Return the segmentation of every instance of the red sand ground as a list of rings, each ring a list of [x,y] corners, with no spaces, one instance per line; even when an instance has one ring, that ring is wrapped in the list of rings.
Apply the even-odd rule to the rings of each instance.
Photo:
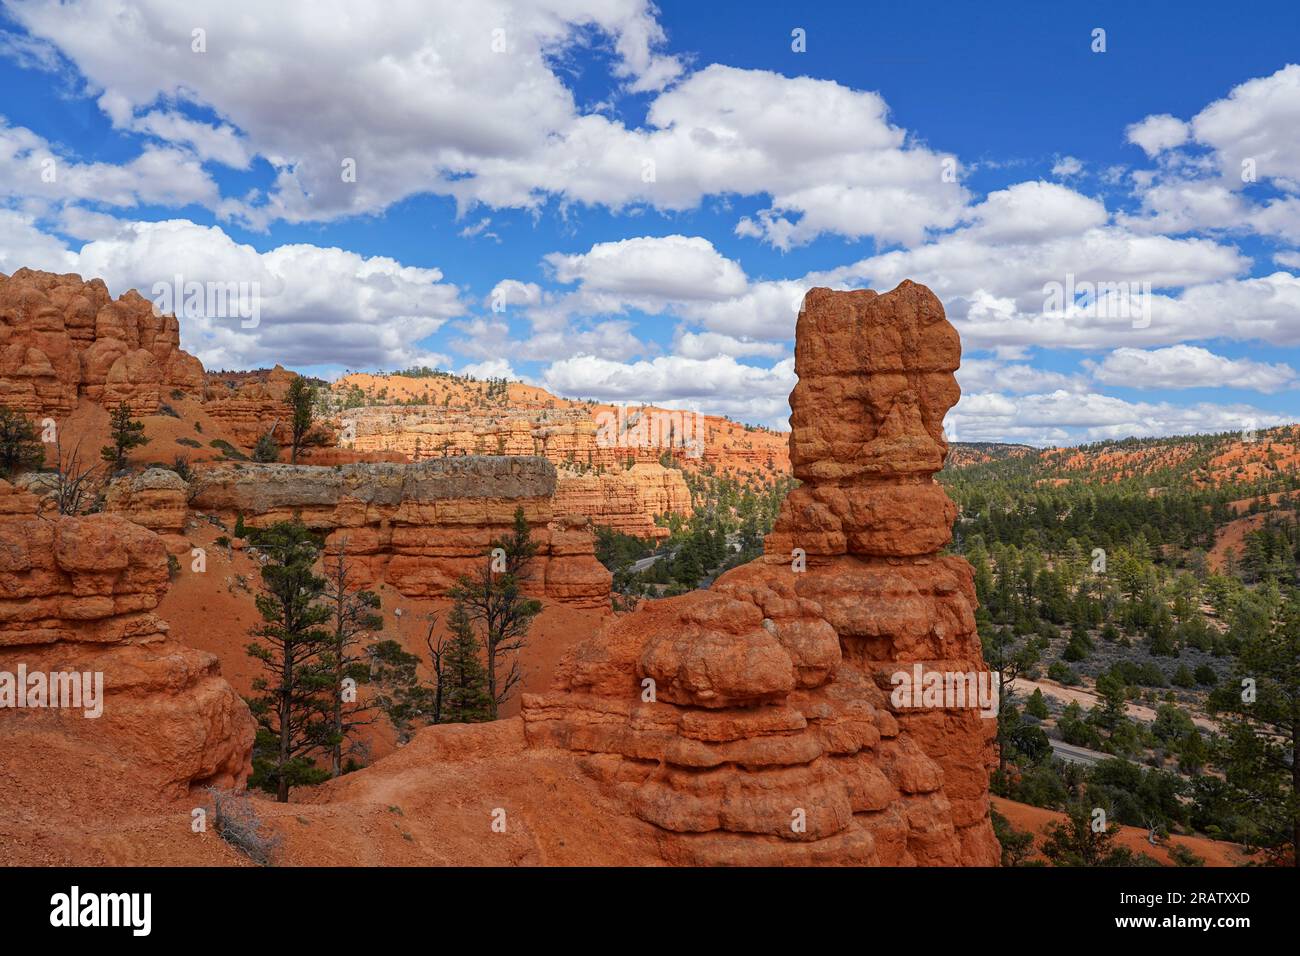
[[[1274,506],[1284,503],[1289,504],[1300,492],[1291,491],[1274,493],[1253,498],[1240,499],[1229,503],[1231,511],[1242,516],[1221,527],[1217,533],[1215,543],[1207,554],[1208,565],[1214,572],[1223,572],[1227,565],[1229,553],[1239,560],[1244,553],[1246,536],[1262,527],[1270,517],[1284,517],[1288,512],[1277,510],[1263,510],[1253,514],[1245,514],[1256,503]]]
[[[186,534],[192,544],[206,550],[206,570],[201,575],[190,570],[192,559],[187,554],[179,557],[181,568],[157,611],[171,626],[171,634],[189,645],[215,654],[221,661],[222,673],[240,695],[249,695],[260,664],[246,654],[250,629],[261,622],[254,601],[260,582],[257,563],[247,553],[215,544],[223,531],[208,523],[192,523]],[[549,690],[550,676],[563,653],[592,633],[605,618],[600,612],[544,601],[543,610],[531,627],[524,659],[524,678],[520,688],[502,709],[503,718],[518,714],[520,694]],[[385,626],[372,640],[394,639],[429,663],[425,641],[428,613],[438,613],[437,633],[445,633],[444,624],[450,601],[411,600],[385,585],[373,588],[380,597]],[[370,748],[370,759],[377,759],[393,751],[394,741],[386,720],[379,719],[360,736]],[[426,666],[422,676],[432,680]],[[400,607],[402,616],[392,613]]]

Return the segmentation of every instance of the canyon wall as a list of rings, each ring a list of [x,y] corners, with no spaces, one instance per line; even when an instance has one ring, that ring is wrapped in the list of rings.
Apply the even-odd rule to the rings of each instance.
[[[135,415],[156,413],[173,389],[198,396],[204,385],[202,363],[179,348],[179,326],[176,317],[156,315],[150,302],[133,290],[113,300],[102,280],[19,269],[11,276],[0,275],[0,404],[33,416],[62,416],[70,413],[82,396],[109,407],[125,401]]]
[[[559,472],[554,509],[559,513],[585,515],[595,524],[609,527],[616,531],[645,539],[660,540],[669,536],[669,528],[655,524],[654,517],[671,513],[689,514],[691,510],[691,493],[679,469],[665,467],[657,462],[640,462],[629,469],[598,473],[588,472],[580,474]]]
[[[162,534],[180,535],[183,531],[189,516],[188,509],[189,484],[173,471],[162,468],[150,468],[139,474],[123,476],[112,481],[107,486],[103,508],[105,512],[119,515],[136,524]]]
[[[430,404],[365,406],[347,409],[340,414],[340,429],[345,445],[364,451],[399,451],[414,460],[468,454],[537,455],[571,471],[622,471],[632,464],[658,464],[667,452],[678,467],[694,470],[706,465],[720,474],[753,475],[768,483],[790,470],[784,434],[750,427],[720,417],[649,407],[627,409],[568,400],[528,387],[525,405],[495,404],[479,397],[447,392],[460,403],[481,402],[467,407]],[[335,383],[335,389],[346,390],[350,376]]]
[[[176,452],[192,458],[214,457],[214,439],[249,451],[269,432],[283,449],[290,443],[292,411],[285,398],[296,374],[281,367],[251,372],[205,372],[199,360],[180,349],[177,318],[155,314],[152,304],[132,289],[114,301],[103,281],[22,269],[7,277],[0,274],[0,404],[37,419],[49,416],[63,424],[83,400],[110,408],[125,400],[134,416],[182,415],[168,405],[183,397],[198,400],[209,431],[188,433],[183,437],[202,446],[196,454],[179,447]],[[516,408],[481,394],[486,385],[445,376],[434,380],[458,406],[404,405],[348,409],[332,419],[318,421],[312,431],[327,446],[305,449],[298,460],[323,465],[359,462],[420,460],[469,455],[541,456],[564,469],[557,486],[556,514],[581,514],[626,533],[660,540],[668,534],[654,520],[667,512],[690,513],[690,493],[679,470],[660,464],[665,449],[653,441],[601,442],[596,418],[615,409],[556,398],[539,389],[514,384],[524,406]],[[774,449],[774,436],[716,418],[704,418],[710,464],[724,472],[735,467],[764,473],[785,467]],[[697,426],[693,414],[646,409],[644,421],[667,414],[670,429]],[[678,446],[671,451],[680,464],[695,462]],[[428,385],[427,379],[391,377],[403,384]],[[630,426],[636,439],[637,413],[632,413]],[[187,419],[197,411],[180,407]],[[154,449],[166,461],[161,442]]]
[[[376,463],[333,466],[270,464],[232,464],[203,468],[189,496],[192,510],[217,516],[230,527],[240,515],[248,527],[261,527],[298,517],[310,528],[326,533],[326,553],[349,555],[360,579],[386,582],[408,597],[442,596],[459,576],[478,569],[495,540],[511,530],[516,508],[521,508],[540,549],[523,576],[527,591],[580,607],[608,607],[611,575],[594,557],[594,537],[586,521],[554,513],[555,467],[541,458],[473,456],[405,464]]]
[[[811,290],[798,321],[791,457],[802,484],[785,502],[762,558],[726,573],[709,590],[647,604],[582,644],[559,665],[554,692],[524,697],[523,717],[530,746],[578,751],[585,770],[620,794],[628,812],[656,827],[660,854],[669,862],[703,864],[995,865],[1000,853],[990,824],[988,786],[997,721],[971,706],[906,707],[890,695],[898,673],[987,674],[975,628],[973,574],[965,560],[936,554],[948,539],[955,508],[932,478],[946,455],[941,419],[958,397],[959,341],[934,294],[907,281],[888,294]]]
[[[71,517],[38,513],[38,498],[0,480],[0,703],[0,737],[7,747],[31,746],[39,752],[42,739],[118,756],[153,791],[175,796],[199,785],[241,786],[250,773],[254,725],[249,709],[220,675],[218,658],[175,641],[154,611],[168,586],[168,568],[162,540],[152,532],[114,514]],[[85,698],[78,707],[52,708],[47,704],[56,689],[50,681],[42,704],[35,703],[28,686],[25,708],[6,696],[15,694],[18,675],[73,674],[102,675],[101,714],[88,717]],[[31,781],[34,786],[48,786],[50,781]]]
[[[408,746],[281,809],[267,804],[294,862],[343,861],[361,850],[384,862],[564,862],[710,864],[997,865],[987,792],[997,720],[974,701],[899,697],[893,692],[901,674],[988,677],[975,628],[973,575],[966,561],[939,553],[949,538],[954,508],[932,477],[947,456],[941,419],[958,398],[959,341],[932,292],[907,281],[890,293],[810,291],[798,321],[790,457],[801,485],[787,497],[761,558],[727,572],[709,589],[643,604],[633,613],[615,616],[563,656],[549,692],[523,695],[521,717],[485,725],[426,727]],[[101,672],[106,693],[102,717],[49,709],[0,710],[0,733],[15,756],[1,775],[22,793],[39,784],[43,752],[108,753],[142,780],[140,792],[178,796],[196,785],[240,786],[247,778],[254,725],[245,706],[218,673],[216,658],[173,641],[155,611],[168,581],[165,545],[196,514],[256,527],[295,517],[325,534],[329,551],[349,553],[360,576],[413,596],[441,595],[460,573],[474,569],[520,507],[541,547],[527,583],[531,593],[578,606],[608,608],[610,574],[594,560],[589,521],[558,516],[557,467],[543,458],[462,456],[405,464],[288,465],[200,464],[192,484],[161,468],[117,479],[108,491],[105,514],[74,518],[39,514],[37,496],[0,481],[0,670]],[[373,823],[397,794],[428,826],[401,834]],[[492,808],[510,807],[511,836],[485,845],[475,834]],[[329,841],[306,842],[304,819],[332,821]],[[599,491],[610,520],[609,502],[633,499]]]
[[[278,365],[264,373],[207,373],[203,392],[204,412],[219,423],[229,440],[246,448],[252,448],[262,436],[270,431],[281,446],[291,443],[292,410],[287,401],[289,385],[297,375]]]

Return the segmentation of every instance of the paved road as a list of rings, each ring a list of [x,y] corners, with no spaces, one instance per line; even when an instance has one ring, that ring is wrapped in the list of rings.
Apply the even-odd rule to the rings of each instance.
[[[630,567],[632,572],[639,572],[648,568],[662,558],[675,556],[676,550],[668,552],[652,555],[634,562]],[[740,538],[738,533],[734,533],[728,536],[727,541],[729,547],[738,547]]]
[[[1055,756],[1069,762],[1087,765],[1093,765],[1103,760],[1112,759],[1111,755],[1072,745],[1056,739],[1050,739],[1050,743]]]
[[[640,572],[652,566],[663,555],[653,555],[639,560],[633,563],[630,567],[632,572]]]

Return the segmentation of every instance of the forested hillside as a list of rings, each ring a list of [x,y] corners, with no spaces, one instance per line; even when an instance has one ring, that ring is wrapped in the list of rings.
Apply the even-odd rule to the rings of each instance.
[[[1148,828],[1157,843],[1168,832],[1197,833],[1243,843],[1262,862],[1293,862],[1297,827],[1297,780],[1292,771],[1300,693],[1300,480],[1295,426],[1269,432],[1110,442],[1077,448],[958,455],[939,477],[960,508],[951,548],[975,567],[979,626],[987,660],[1005,679],[999,726],[1001,756],[994,791],[1019,801],[1068,812],[1081,789],[1115,822]],[[1085,825],[1062,829],[1053,861],[1107,860]],[[1133,862],[1132,854],[1117,852],[1111,863]],[[1004,832],[1004,845],[1017,845],[1017,835]]]

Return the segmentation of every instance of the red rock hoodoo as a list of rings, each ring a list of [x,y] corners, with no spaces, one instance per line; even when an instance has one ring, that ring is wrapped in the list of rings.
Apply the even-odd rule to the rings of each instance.
[[[204,385],[204,371],[199,360],[179,348],[179,323],[174,316],[157,315],[151,303],[133,290],[113,300],[103,280],[18,269],[11,277],[0,276],[0,404],[29,414],[62,416],[72,411],[81,396],[107,406],[126,401],[135,414],[156,414],[165,395],[175,390],[198,396]]]
[[[52,707],[53,679],[39,703],[29,695],[25,708],[8,699],[0,710],[0,735],[6,749],[21,753],[81,747],[83,752],[116,758],[154,792],[177,796],[198,785],[241,786],[250,772],[254,725],[249,709],[220,674],[217,658],[170,638],[167,625],[153,612],[168,586],[168,567],[161,537],[117,515],[66,516],[38,514],[38,498],[0,480],[0,674],[9,675],[0,695],[15,693],[19,675],[101,675],[102,694],[96,706]],[[29,760],[9,769],[19,786],[37,791],[50,783],[39,779],[43,766]]]
[[[892,676],[914,668],[947,673],[985,672],[974,620],[975,598],[971,568],[963,559],[936,554],[948,540],[955,509],[933,477],[947,455],[941,420],[960,395],[953,373],[959,363],[960,343],[937,298],[923,286],[906,281],[892,292],[811,290],[798,321],[790,457],[802,485],[787,497],[762,558],[724,574],[710,589],[655,603],[614,622],[562,661],[552,693],[525,696],[523,714],[529,745],[580,751],[585,769],[620,793],[632,814],[656,826],[661,856],[676,863],[931,865],[995,865],[999,856],[990,821],[988,787],[996,722],[973,707],[898,708],[891,702]]]

